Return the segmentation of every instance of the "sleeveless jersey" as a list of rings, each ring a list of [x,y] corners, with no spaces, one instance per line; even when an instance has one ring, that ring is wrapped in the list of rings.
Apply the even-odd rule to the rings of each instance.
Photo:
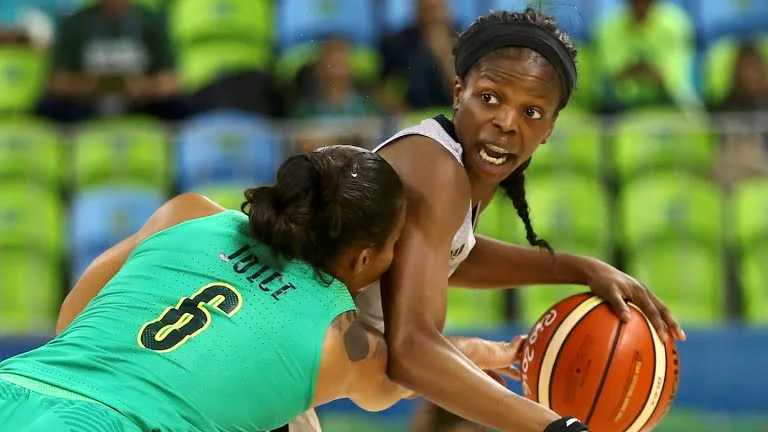
[[[444,147],[451,153],[459,164],[463,166],[463,149],[457,138],[453,122],[441,115],[434,118],[425,120],[418,125],[400,131],[382,143],[373,150],[375,152],[400,138],[410,135],[420,135],[433,139],[435,143]],[[470,202],[462,224],[454,235],[451,246],[449,277],[467,257],[474,246],[476,241],[474,231],[477,219],[477,212],[473,211],[474,205]],[[358,316],[383,333],[384,327],[380,288],[378,280],[355,298],[358,308]],[[474,204],[479,208],[479,202]]]
[[[321,283],[311,265],[298,261],[277,263],[267,246],[255,242],[250,235],[247,217],[239,212],[227,211],[208,217],[191,220],[150,236],[133,251],[125,265],[60,336],[38,349],[13,358],[0,365],[0,371],[29,377],[91,398],[117,410],[146,431],[177,432],[266,431],[283,425],[311,406],[326,331],[336,316],[355,308],[351,295],[341,282],[334,280],[329,284]]]

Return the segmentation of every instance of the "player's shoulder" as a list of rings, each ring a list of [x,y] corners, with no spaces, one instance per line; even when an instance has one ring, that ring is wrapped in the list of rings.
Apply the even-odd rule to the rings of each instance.
[[[459,194],[463,192],[469,193],[469,180],[465,170],[448,148],[434,138],[422,135],[415,134],[403,136],[379,150],[378,153],[393,166],[406,186],[427,192],[437,192],[447,189]]]
[[[139,233],[141,238],[146,238],[158,232],[168,229],[185,222],[214,215],[226,210],[203,195],[192,193],[185,193],[174,197],[162,205],[150,218]]]
[[[457,229],[463,219],[471,198],[471,189],[468,177],[464,168],[449,150],[432,138],[421,135],[407,135],[381,149],[379,153],[394,167],[404,184],[407,198],[407,208],[410,224],[420,221],[419,226],[426,226],[439,231],[453,232]]]

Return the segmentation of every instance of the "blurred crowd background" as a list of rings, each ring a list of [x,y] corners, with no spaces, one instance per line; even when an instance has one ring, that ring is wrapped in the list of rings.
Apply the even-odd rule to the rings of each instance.
[[[570,106],[561,113],[553,138],[536,153],[528,175],[529,200],[535,229],[558,250],[598,256],[637,276],[659,294],[685,325],[691,341],[681,346],[682,382],[678,400],[664,431],[768,431],[768,374],[761,362],[768,353],[768,36],[768,0],[0,0],[0,359],[40,344],[51,336],[60,301],[87,264],[102,251],[136,230],[165,199],[179,192],[198,191],[230,208],[239,208],[245,186],[271,182],[284,156],[335,142],[371,147],[396,131],[442,112],[450,117],[453,78],[452,43],[455,34],[490,9],[520,10],[529,5],[553,15],[576,42],[581,80]],[[557,300],[584,287],[540,288],[493,292],[450,291],[449,331],[506,338],[523,331]],[[322,411],[327,431],[481,431],[430,405],[410,401],[376,416],[362,416],[342,402]],[[510,203],[500,195],[481,217],[480,233],[525,245],[525,233]]]

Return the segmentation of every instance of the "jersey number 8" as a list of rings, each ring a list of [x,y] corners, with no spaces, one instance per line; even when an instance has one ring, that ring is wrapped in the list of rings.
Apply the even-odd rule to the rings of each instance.
[[[231,317],[240,310],[242,303],[242,296],[233,286],[221,282],[217,282],[203,287],[191,297],[183,297],[176,306],[167,308],[157,319],[143,325],[138,334],[138,342],[141,347],[164,353],[172,351],[202,332],[210,325],[211,315],[204,305],[208,305],[217,309]]]

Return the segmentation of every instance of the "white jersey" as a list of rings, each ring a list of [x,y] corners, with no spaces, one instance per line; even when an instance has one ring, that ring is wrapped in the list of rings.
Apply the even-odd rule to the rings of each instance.
[[[378,146],[373,151],[377,151],[392,142],[402,137],[410,135],[421,135],[432,139],[438,144],[444,147],[456,158],[457,162],[463,166],[462,156],[463,150],[457,140],[452,122],[443,116],[439,116],[434,119],[423,120],[419,125],[402,130]],[[477,218],[470,201],[464,220],[452,240],[449,267],[449,277],[456,269],[467,257],[475,244],[474,229]],[[384,327],[380,288],[378,280],[354,299],[358,307],[358,315],[368,323],[384,333]]]

